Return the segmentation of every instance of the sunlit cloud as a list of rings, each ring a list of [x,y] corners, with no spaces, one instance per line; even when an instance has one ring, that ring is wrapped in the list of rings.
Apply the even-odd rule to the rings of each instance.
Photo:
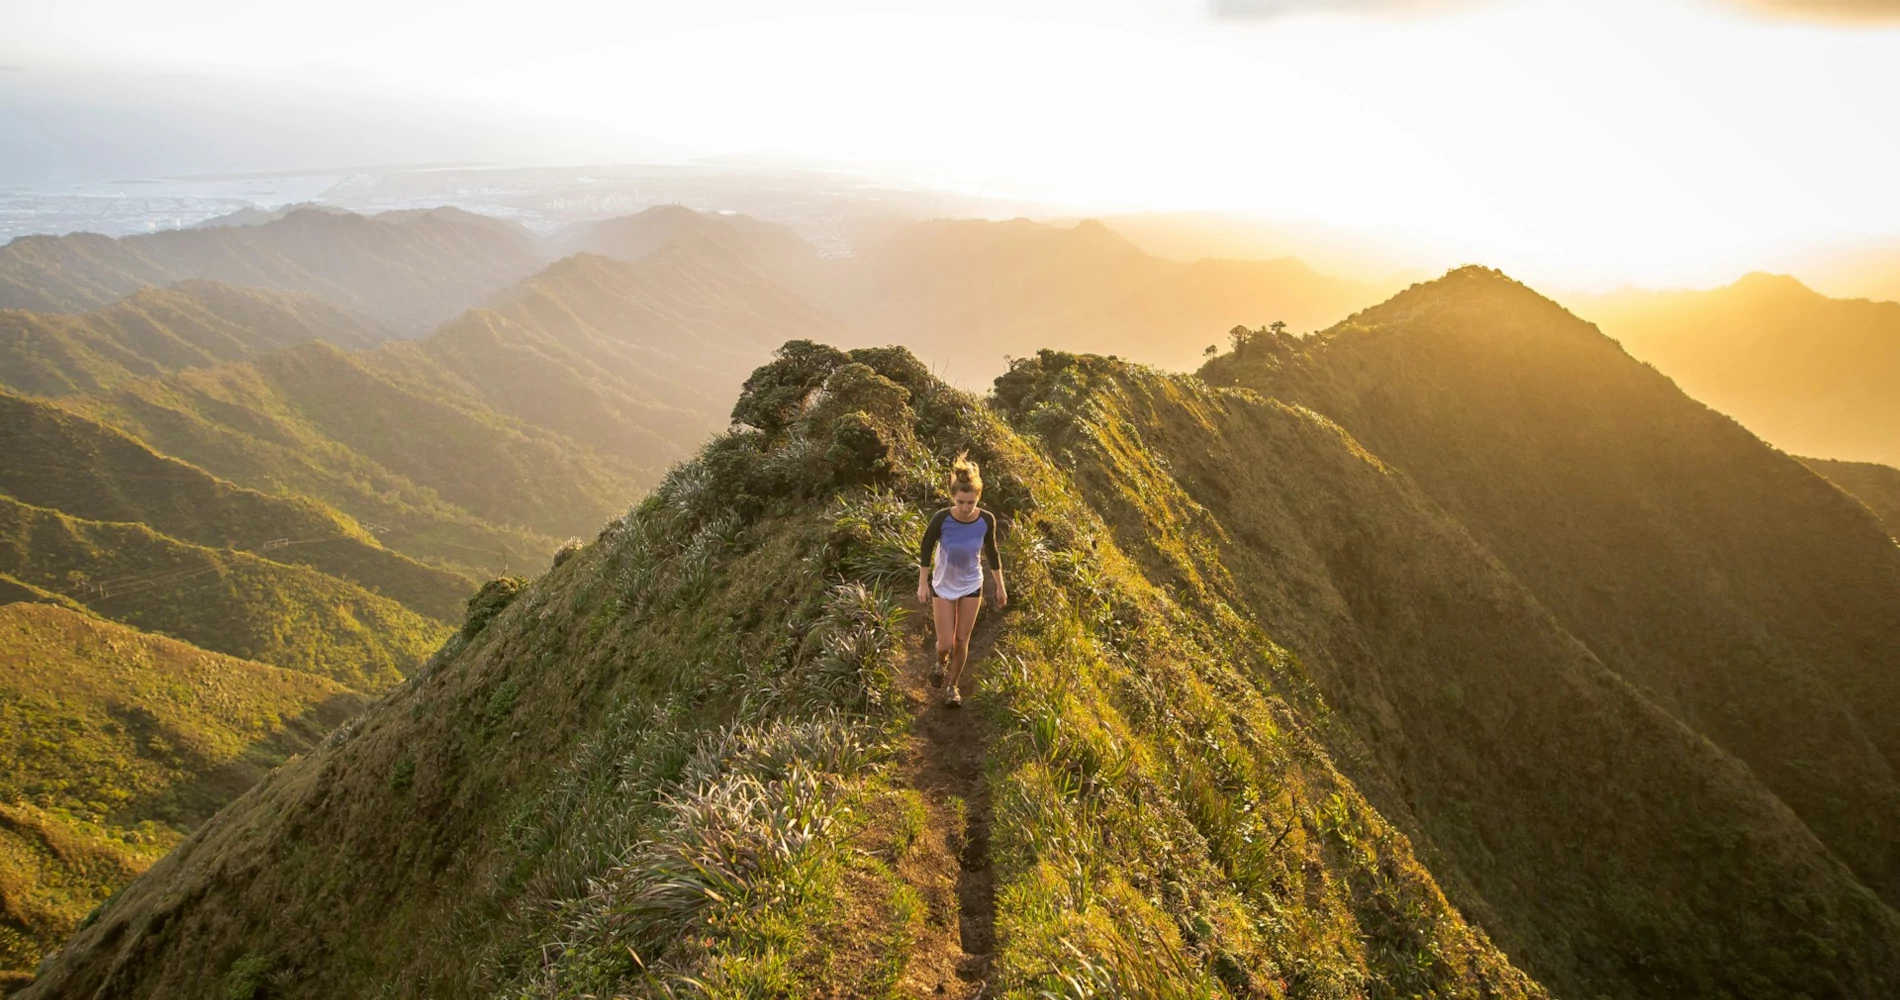
[[[1758,13],[1782,18],[1826,22],[1847,22],[1900,24],[1900,0],[1723,0],[1727,5]]]

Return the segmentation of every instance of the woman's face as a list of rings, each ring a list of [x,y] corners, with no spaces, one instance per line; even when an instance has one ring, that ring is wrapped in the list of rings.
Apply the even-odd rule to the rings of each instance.
[[[965,490],[953,495],[953,508],[955,515],[962,519],[967,519],[975,514],[979,497],[978,492]]]

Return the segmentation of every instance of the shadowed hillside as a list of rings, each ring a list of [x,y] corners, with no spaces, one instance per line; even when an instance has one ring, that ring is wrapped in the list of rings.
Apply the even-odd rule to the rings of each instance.
[[[1327,277],[1290,258],[1268,261],[1202,260],[1187,264],[1151,256],[1096,221],[1061,229],[1020,219],[997,223],[976,220],[936,221],[909,227],[860,253],[839,291],[837,308],[865,338],[901,341],[952,379],[985,380],[1004,369],[1004,358],[1041,347],[1093,351],[1178,369],[1192,368],[1206,348],[1236,324],[1262,325],[1279,319],[1300,330],[1327,325],[1377,298],[1374,286]]]
[[[332,678],[364,692],[387,688],[413,669],[444,636],[446,627],[389,599],[309,568],[275,562],[258,554],[190,545],[136,524],[88,521],[0,496],[0,572],[31,586],[66,597],[106,617],[147,631],[162,632],[211,650]]]
[[[1682,995],[1886,997],[1900,967],[1900,917],[1856,881],[1746,767],[1687,728],[1568,631],[1542,599],[1411,479],[1311,410],[1099,358],[1044,352],[1013,367],[990,405],[943,385],[904,349],[842,351],[794,341],[749,379],[733,416],[747,426],[716,438],[634,509],[526,586],[496,580],[439,656],[315,753],[278,770],[119,895],[48,966],[27,997],[241,994],[540,997],[713,995],[1230,997]],[[966,448],[983,463],[1011,584],[1010,608],[984,611],[966,709],[934,705],[920,626],[896,598],[915,584],[914,546],[951,456]]]
[[[1900,469],[1873,463],[1851,462],[1804,458],[1799,460],[1859,500],[1880,519],[1890,534],[1900,540]]]
[[[309,294],[236,287],[196,279],[165,288],[145,288],[112,305],[79,316],[11,310],[0,311],[0,386],[31,395],[55,396],[98,391],[135,378],[244,358],[306,341],[319,340],[347,348],[369,347],[388,338],[384,332]]]
[[[559,432],[608,455],[622,455],[655,470],[690,454],[706,437],[728,425],[727,413],[744,377],[788,337],[831,339],[839,334],[840,323],[783,286],[759,274],[747,260],[715,247],[673,244],[631,263],[585,254],[564,259],[417,342],[390,345],[373,355],[372,364],[412,383],[434,387],[443,397],[475,402],[532,425]]]
[[[1790,453],[1894,465],[1900,462],[1900,303],[1825,298],[1790,277],[1756,273],[1724,288],[1692,292],[1631,292],[1580,301],[1580,310],[1637,358],[1653,364],[1691,396],[1732,417],[1765,440]]]
[[[1694,401],[1590,325],[1499,273],[1469,267],[1410,290],[1306,343],[1257,342],[1211,363],[1202,372],[1211,383],[1241,385],[1325,412],[1375,454],[1407,473],[1499,559],[1608,667],[1689,726],[1746,763],[1857,876],[1891,904],[1900,894],[1900,608],[1900,552],[1866,508],[1720,414]]]
[[[0,495],[88,520],[139,523],[177,539],[213,548],[268,550],[275,561],[302,564],[392,597],[424,615],[444,619],[456,617],[475,583],[469,578],[423,565],[386,549],[347,516],[310,499],[269,496],[222,481],[189,464],[156,454],[134,438],[44,403],[0,393],[0,448],[10,459],[0,470]]]
[[[324,733],[362,708],[363,698],[325,679],[226,657],[50,605],[16,603],[0,605],[0,889],[0,969],[29,970],[67,938],[86,915],[220,807],[289,756],[313,749]]]
[[[311,293],[401,331],[419,331],[449,317],[538,268],[541,259],[530,235],[505,223],[450,207],[427,211],[387,213],[372,217],[311,209],[299,210],[262,225],[173,230],[116,239],[90,234],[20,237],[0,248],[0,308],[60,313],[80,312],[105,306],[143,287],[168,285],[191,278]]]

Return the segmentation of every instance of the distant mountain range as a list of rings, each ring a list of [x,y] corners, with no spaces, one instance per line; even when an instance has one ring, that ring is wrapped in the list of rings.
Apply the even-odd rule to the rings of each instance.
[[[1706,291],[1628,292],[1597,298],[1573,298],[1573,305],[1638,358],[1653,364],[1695,398],[1731,416],[1768,441],[1794,454],[1900,466],[1900,317],[1900,302],[1829,299],[1789,277],[1756,273],[1725,287]]]
[[[947,377],[977,384],[1000,371],[1000,358],[1040,347],[1094,351],[1179,370],[1195,365],[1206,347],[1222,345],[1233,325],[1262,326],[1281,320],[1296,332],[1327,325],[1386,292],[1380,286],[1326,277],[1291,259],[1264,261],[1211,260],[1183,263],[1152,256],[1097,221],[1062,229],[1028,221],[945,220],[908,227],[853,260],[834,294],[835,307],[855,328],[859,342],[903,342]]]
[[[643,258],[669,243],[693,246],[725,260],[736,261],[837,316],[844,330],[836,339],[858,344],[903,343],[947,377],[977,384],[1001,372],[1005,358],[1031,344],[1098,351],[1166,367],[1189,368],[1234,325],[1262,326],[1281,320],[1297,331],[1326,325],[1397,287],[1329,278],[1290,258],[1265,261],[1206,259],[1187,264],[1150,255],[1098,221],[1060,227],[1029,221],[938,220],[906,226],[842,259],[824,260],[790,229],[741,216],[709,215],[665,205],[625,218],[577,226],[555,237],[558,252],[584,251],[629,261]]]
[[[500,221],[454,209],[393,212],[370,217],[312,209],[297,210],[264,224],[166,231],[117,239],[88,234],[20,237],[0,247],[0,308],[73,313],[104,307],[144,287],[172,284],[194,278],[320,295],[334,305],[406,333],[425,329],[488,297],[499,287],[532,273],[543,261],[532,235]]]

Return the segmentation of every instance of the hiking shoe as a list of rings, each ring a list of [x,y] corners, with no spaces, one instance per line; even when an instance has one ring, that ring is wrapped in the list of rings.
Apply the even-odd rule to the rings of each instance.
[[[946,706],[953,707],[960,707],[962,703],[960,692],[956,689],[952,687],[945,700]]]
[[[942,687],[946,677],[946,669],[944,660],[940,658],[936,663],[929,675],[929,683],[932,688]]]

